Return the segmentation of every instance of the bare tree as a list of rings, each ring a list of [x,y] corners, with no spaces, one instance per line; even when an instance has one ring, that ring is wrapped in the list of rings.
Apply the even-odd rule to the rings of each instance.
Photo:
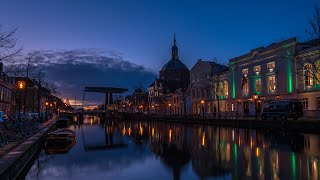
[[[21,48],[16,48],[16,46],[17,40],[15,36],[16,36],[17,28],[15,28],[11,30],[8,31],[4,30],[2,25],[0,25],[0,62],[7,60],[17,55],[21,52]]]
[[[300,75],[312,78],[314,78],[314,79],[316,83],[320,83],[320,77],[319,79],[320,69],[320,59],[319,61],[320,55],[320,8],[319,4],[315,4],[314,7],[314,11],[312,17],[309,18],[309,25],[306,29],[306,33],[311,37],[311,41],[308,43],[314,48],[314,52],[318,52],[317,53],[313,53],[313,55],[308,57],[300,56],[299,55],[294,59],[293,59],[297,64],[299,66],[304,70],[296,72]],[[311,64],[311,68],[307,68],[307,64]]]
[[[320,9],[319,4],[315,4],[317,5],[314,5],[314,10],[313,14],[311,18],[309,18],[309,26],[306,30],[307,34],[309,34],[313,40],[319,40],[320,38]]]
[[[41,117],[41,106],[42,90],[42,85],[44,81],[45,75],[44,71],[39,67],[36,69],[36,73],[34,74],[34,78],[37,83],[36,83],[38,88],[37,97],[37,101],[38,105],[37,107],[38,117]]]

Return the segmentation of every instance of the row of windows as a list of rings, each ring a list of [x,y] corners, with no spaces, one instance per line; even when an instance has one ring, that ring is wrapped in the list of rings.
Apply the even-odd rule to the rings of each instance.
[[[304,66],[304,81],[305,87],[310,87],[316,84],[320,84],[320,60],[319,60],[315,63],[315,67],[313,67],[313,65],[309,63],[306,63]]]
[[[228,96],[229,86],[227,81],[223,81],[225,82],[220,82],[219,85],[216,83],[215,84],[213,90],[207,89],[193,89],[192,92],[192,98],[216,98],[213,96],[220,96],[218,97],[228,98]]]
[[[173,102],[174,104],[182,102],[182,99],[178,97],[173,97]]]
[[[194,82],[202,80],[207,79],[209,80],[211,76],[209,73],[200,73],[200,75],[196,75],[196,74],[191,75],[191,81]]]
[[[269,94],[274,94],[276,90],[276,77],[275,75],[271,75],[267,77],[267,81],[268,91]],[[262,82],[261,78],[255,78],[253,81],[254,93],[260,95],[262,90]],[[246,79],[242,79],[242,92],[243,96],[247,96],[249,93],[249,81],[246,77],[242,77]]]
[[[309,105],[308,100],[308,98],[304,98],[301,100],[303,107],[304,110],[308,110]],[[320,97],[317,97],[316,100],[316,108],[319,109],[320,109]]]
[[[0,90],[0,100],[3,101],[9,102],[12,101],[12,92],[9,88],[3,87],[1,85]]]
[[[172,111],[173,109],[173,114],[183,114],[183,107],[177,106],[173,107]],[[169,108],[169,111],[171,111],[171,108]]]
[[[207,113],[210,114],[213,112],[216,113],[218,111],[217,106],[212,104],[212,102],[208,102],[207,101],[206,106],[201,104],[194,104],[192,110],[193,114]],[[225,112],[232,111],[234,111],[234,107],[233,103],[231,109],[229,109],[229,105],[230,104],[226,103],[223,105],[221,104],[220,108],[221,108],[220,110],[221,112],[223,108]],[[223,106],[225,107],[222,107]]]
[[[275,67],[275,62],[270,62],[268,63],[267,64],[267,68],[269,72],[273,72]],[[256,65],[258,66],[254,66],[253,70],[256,75],[259,75],[261,70],[261,65]],[[250,69],[246,68],[242,70],[242,74],[246,77],[248,76],[249,70]]]

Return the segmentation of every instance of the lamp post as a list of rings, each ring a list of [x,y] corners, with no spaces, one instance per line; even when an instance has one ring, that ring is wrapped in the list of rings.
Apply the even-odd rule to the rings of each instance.
[[[22,92],[25,88],[25,81],[18,81],[19,96],[19,100],[18,115],[18,119],[20,123],[21,121],[21,112],[20,114],[21,108],[21,96]]]
[[[202,111],[202,116],[204,120],[204,105],[205,101],[203,100],[201,100],[200,103],[201,103]]]
[[[169,108],[169,115],[171,115],[171,103],[168,104]]]
[[[49,103],[50,102],[45,102],[46,109],[45,110],[45,119],[47,122],[48,119],[47,114]]]
[[[255,105],[255,118],[256,120],[258,116],[257,109],[257,103],[258,95],[256,94],[254,94],[253,97]]]

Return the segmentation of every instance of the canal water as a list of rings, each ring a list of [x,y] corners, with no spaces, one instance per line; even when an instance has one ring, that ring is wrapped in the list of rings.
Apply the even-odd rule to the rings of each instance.
[[[141,180],[146,179],[160,180],[167,179],[294,179],[319,179],[320,167],[320,140],[318,135],[306,134],[287,134],[282,132],[260,131],[245,129],[221,128],[209,126],[187,125],[174,123],[138,121],[103,121],[96,117],[87,117],[81,122],[76,122],[68,128],[76,132],[76,144],[56,153],[46,154],[43,149],[35,161],[25,178],[30,179],[74,179],[78,180],[113,179],[137,179]]]

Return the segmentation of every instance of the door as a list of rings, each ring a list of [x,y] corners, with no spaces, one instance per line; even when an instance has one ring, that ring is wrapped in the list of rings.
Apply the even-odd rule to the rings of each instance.
[[[262,108],[262,102],[257,102],[257,111],[258,115],[260,115]]]
[[[247,102],[243,102],[243,109],[244,115],[249,115],[249,102],[245,101]]]

